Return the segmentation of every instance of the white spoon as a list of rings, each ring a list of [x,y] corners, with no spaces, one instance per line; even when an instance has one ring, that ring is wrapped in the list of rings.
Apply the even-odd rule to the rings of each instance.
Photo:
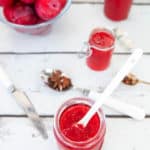
[[[133,53],[128,59],[124,65],[114,78],[102,94],[99,98],[99,100],[97,100],[91,108],[83,118],[76,124],[81,125],[84,127],[86,127],[86,125],[87,125],[89,121],[96,112],[103,104],[108,98],[116,88],[125,76],[125,75],[129,73],[129,72],[134,66],[138,61],[141,56],[142,56],[143,52],[143,50],[141,49],[135,49],[133,52]],[[90,91],[89,96],[93,98],[95,94],[95,92],[91,92]]]

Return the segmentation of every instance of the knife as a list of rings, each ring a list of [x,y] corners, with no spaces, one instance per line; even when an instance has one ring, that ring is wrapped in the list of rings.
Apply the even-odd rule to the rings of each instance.
[[[47,139],[48,137],[48,135],[46,131],[46,127],[45,126],[35,109],[33,105],[28,97],[25,92],[21,91],[15,87],[15,86],[12,82],[8,77],[3,68],[0,65],[0,81],[12,95],[15,99],[16,101],[24,111],[27,115],[30,120],[31,120],[33,124],[37,129],[44,139]]]

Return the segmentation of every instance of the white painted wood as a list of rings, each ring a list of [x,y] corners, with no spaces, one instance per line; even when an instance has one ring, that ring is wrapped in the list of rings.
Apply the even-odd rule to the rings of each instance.
[[[88,35],[93,28],[97,26],[119,26],[127,31],[136,45],[143,48],[145,52],[150,52],[149,38],[150,32],[150,5],[134,5],[128,20],[121,22],[112,22],[105,18],[103,12],[103,5],[97,4],[73,4],[67,14],[58,21],[53,28],[51,33],[45,36],[30,36],[17,33],[0,23],[0,52],[37,52],[60,51],[79,51],[83,42],[87,40]],[[39,75],[41,70],[48,67],[63,69],[72,79],[74,83],[79,86],[95,89],[99,85],[103,90],[126,59],[127,55],[114,55],[110,69],[104,72],[94,72],[86,67],[84,59],[79,60],[76,55],[58,55],[0,55],[0,64],[4,67],[11,78],[17,86],[26,92],[35,106],[39,114],[44,115],[54,115],[61,103],[72,97],[83,96],[78,91],[70,91],[62,93],[58,93],[45,86],[40,79]],[[28,119],[26,118],[8,118],[0,117],[0,150],[17,150],[21,148],[21,150],[58,150],[53,134],[52,129],[53,119],[43,119],[47,127],[50,136],[48,140],[44,141]],[[148,118],[141,122],[136,122],[129,119],[118,118],[114,119],[107,118],[107,132],[103,150],[148,150],[150,146],[149,140],[150,138],[150,119]],[[113,96],[121,101],[129,103],[144,108],[146,111],[147,115],[150,115],[150,86],[146,86],[141,84],[134,87],[129,87],[121,84],[118,89],[114,92]],[[17,106],[15,101],[0,84],[0,115],[20,115],[25,113]],[[150,81],[150,72],[148,68],[150,62],[149,55],[144,55],[140,62],[138,64],[132,71],[143,80]],[[105,113],[109,115],[121,115],[116,112],[104,107]],[[136,0],[133,2],[143,4],[150,3],[150,0]],[[126,52],[126,51],[118,47],[116,52]],[[74,2],[84,2],[84,0],[74,0]],[[104,0],[94,0],[94,2],[101,2]],[[90,2],[93,0],[86,0],[86,2]]]
[[[89,69],[86,65],[84,59],[78,59],[77,55],[73,54],[66,55],[58,54],[56,55],[53,54],[49,55],[0,55],[0,63],[5,69],[14,83],[20,88],[26,92],[37,109],[37,111],[41,114],[49,115],[53,115],[61,103],[68,99],[73,97],[82,96],[82,94],[76,91],[71,91],[59,93],[52,90],[45,86],[39,76],[42,69],[47,68],[57,68],[62,70],[66,73],[72,78],[73,83],[79,86],[94,89],[98,89],[96,88],[100,86],[102,90],[104,89],[125,61],[129,55],[114,55],[110,68],[106,71],[100,72],[95,72]],[[150,86],[140,84],[136,86],[132,87],[121,84],[118,89],[113,93],[114,97],[122,101],[136,105],[141,107],[145,109],[147,114],[150,114]],[[0,114],[24,114],[21,109],[17,106],[15,102],[2,86],[0,86]],[[136,74],[140,78],[144,80],[150,81],[150,72],[147,67],[150,63],[149,55],[144,55],[140,61],[135,67],[132,72]],[[116,112],[113,112],[105,108],[105,112],[108,114],[116,114]]]
[[[97,4],[96,5],[90,4],[73,4],[68,12],[59,20],[57,22],[53,27],[51,32],[47,35],[43,36],[31,36],[17,33],[9,28],[4,24],[0,23],[1,30],[0,31],[0,52],[36,52],[43,51],[41,52],[52,51],[78,51],[81,49],[83,42],[87,40],[90,32],[94,27],[101,26],[106,26],[114,27],[118,26],[125,30],[125,31],[129,32],[130,37],[138,47],[144,48],[145,52],[150,52],[149,38],[150,32],[149,28],[150,26],[150,5],[145,6],[140,6],[134,5],[129,16],[128,20],[121,22],[113,22],[109,20],[104,16],[103,11],[103,5]],[[121,47],[115,51],[120,52],[124,51]]]
[[[14,89],[14,85],[13,84],[6,73],[5,74],[4,67],[3,69],[0,65],[0,81],[3,86],[9,91],[12,92]]]
[[[53,125],[53,120],[51,119],[44,119],[47,129],[49,133],[49,139],[45,141],[39,135],[39,134],[29,121],[29,120],[21,118],[1,118],[0,123],[0,142],[1,150],[11,150],[9,149],[17,150],[21,148],[23,150],[34,150],[32,149],[41,150],[50,150],[48,149],[54,150],[58,150],[56,142],[54,138],[52,129]],[[107,119],[107,131],[104,144],[102,150],[121,150],[147,150],[150,146],[149,140],[150,138],[150,129],[149,127],[150,123],[150,119],[146,119],[146,120],[142,122],[138,122],[132,121],[129,119]]]
[[[99,2],[103,3],[105,1],[103,0],[73,0],[73,2]],[[150,0],[135,0],[132,2],[141,4],[150,3]]]

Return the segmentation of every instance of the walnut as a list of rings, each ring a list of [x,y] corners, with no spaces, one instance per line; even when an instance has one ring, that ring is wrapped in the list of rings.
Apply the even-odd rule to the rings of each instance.
[[[71,79],[66,76],[59,70],[54,70],[50,75],[48,79],[48,83],[47,83],[49,87],[50,87],[58,91],[63,91],[68,89],[72,86]]]
[[[136,79],[138,78],[134,75],[130,73],[126,76],[125,76],[123,80],[121,81],[125,84],[130,85],[135,85],[139,83],[139,79]]]
[[[128,85],[133,86],[139,83],[144,83],[142,84],[150,85],[150,82],[139,79],[134,75],[130,73],[126,76],[125,77],[122,81],[123,83]]]

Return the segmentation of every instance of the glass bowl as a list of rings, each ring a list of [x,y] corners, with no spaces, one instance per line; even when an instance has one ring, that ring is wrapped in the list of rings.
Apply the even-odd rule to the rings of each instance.
[[[6,20],[3,14],[3,8],[0,8],[0,21],[3,22],[3,23],[17,31],[28,34],[35,35],[39,35],[46,34],[50,31],[51,27],[59,18],[65,14],[65,13],[69,8],[71,4],[71,0],[67,0],[67,2],[63,9],[61,11],[57,16],[52,19],[48,21],[43,22],[38,24],[32,25],[23,25],[15,24]]]

